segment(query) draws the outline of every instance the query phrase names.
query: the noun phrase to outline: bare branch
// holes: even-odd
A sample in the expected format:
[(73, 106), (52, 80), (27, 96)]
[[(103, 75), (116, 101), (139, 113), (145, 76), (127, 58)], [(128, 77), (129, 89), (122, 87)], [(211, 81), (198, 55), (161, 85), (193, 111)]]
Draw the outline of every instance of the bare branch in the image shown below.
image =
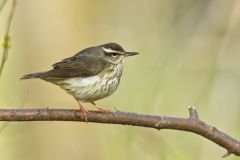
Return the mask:
[[(198, 118), (196, 109), (193, 107), (189, 107), (190, 118), (181, 118), (162, 116), (152, 115), (148, 115), (116, 111), (115, 114), (98, 112), (96, 111), (89, 111), (88, 118), (88, 122), (128, 125), (137, 126), (160, 129), (167, 129), (180, 130), (195, 133), (204, 137), (221, 146), (227, 150), (227, 154), (223, 156), (228, 156), (231, 154), (235, 154), (236, 156), (240, 156), (240, 142), (214, 127), (205, 123)], [(0, 109), (0, 121), (74, 121), (85, 122), (85, 116), (80, 113), (79, 110), (65, 109)]]

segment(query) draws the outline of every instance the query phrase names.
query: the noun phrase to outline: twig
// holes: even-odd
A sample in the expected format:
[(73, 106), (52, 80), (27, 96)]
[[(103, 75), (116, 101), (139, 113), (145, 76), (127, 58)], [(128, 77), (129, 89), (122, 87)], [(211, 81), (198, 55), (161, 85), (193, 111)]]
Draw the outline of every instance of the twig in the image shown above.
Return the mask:
[[(10, 122), (8, 121), (6, 122), (2, 125), (1, 124), (0, 130), (0, 134), (7, 128)], [(28, 95), (24, 98), (24, 99), (22, 104), (20, 108), (18, 109), (22, 109), (25, 105), (27, 101)]]
[[(180, 118), (163, 116), (151, 115), (147, 115), (132, 113), (123, 112), (117, 111), (114, 115), (110, 113), (105, 113), (94, 111), (89, 111), (88, 118), (88, 122), (128, 125), (137, 126), (160, 129), (169, 129), (186, 131), (195, 133), (204, 137), (221, 146), (226, 149), (228, 153), (223, 156), (228, 156), (231, 154), (235, 154), (236, 156), (240, 156), (240, 142), (214, 127), (200, 120), (197, 115), (197, 112), (194, 107), (189, 107), (190, 118)], [(65, 109), (0, 109), (0, 121), (74, 121), (85, 122), (85, 116), (80, 113), (79, 110)]]
[[(9, 33), (11, 25), (12, 20), (15, 10), (17, 4), (17, 0), (12, 0), (12, 4), (10, 12), (7, 20), (6, 27), (5, 35), (4, 35), (2, 47), (3, 49), (2, 57), (0, 67), (0, 76), (1, 76), (4, 66), (4, 65), (6, 61), (8, 56), (9, 44), (10, 38)], [(4, 6), (6, 2), (4, 0), (2, 4), (1, 8), (0, 12)]]
[(0, 14), (3, 9), (7, 1), (8, 0), (2, 0), (2, 3), (0, 5)]

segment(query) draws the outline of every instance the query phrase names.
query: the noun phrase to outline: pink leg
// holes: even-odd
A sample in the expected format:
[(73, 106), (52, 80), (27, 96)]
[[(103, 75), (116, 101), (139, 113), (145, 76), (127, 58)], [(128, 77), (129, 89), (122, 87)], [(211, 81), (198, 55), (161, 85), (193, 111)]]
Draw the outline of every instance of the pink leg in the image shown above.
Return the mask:
[(84, 115), (85, 121), (87, 121), (87, 114), (89, 113), (83, 106), (78, 99), (77, 102), (80, 108), (80, 113)]
[(99, 111), (107, 113), (113, 113), (113, 111), (109, 109), (105, 109), (97, 105), (95, 102), (91, 101), (90, 103), (94, 105)]

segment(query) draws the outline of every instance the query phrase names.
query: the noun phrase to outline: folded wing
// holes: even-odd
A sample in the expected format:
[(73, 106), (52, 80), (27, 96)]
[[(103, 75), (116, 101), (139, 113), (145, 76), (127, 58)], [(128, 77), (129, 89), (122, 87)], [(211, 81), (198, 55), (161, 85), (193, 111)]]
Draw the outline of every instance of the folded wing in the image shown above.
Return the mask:
[(53, 65), (53, 69), (47, 72), (46, 71), (42, 78), (43, 79), (56, 79), (61, 78), (59, 79), (65, 78), (82, 77), (86, 77), (93, 76), (99, 73), (107, 67), (108, 63), (102, 59), (93, 56), (89, 56), (83, 55), (85, 56), (72, 57), (65, 59), (60, 62), (56, 63)]

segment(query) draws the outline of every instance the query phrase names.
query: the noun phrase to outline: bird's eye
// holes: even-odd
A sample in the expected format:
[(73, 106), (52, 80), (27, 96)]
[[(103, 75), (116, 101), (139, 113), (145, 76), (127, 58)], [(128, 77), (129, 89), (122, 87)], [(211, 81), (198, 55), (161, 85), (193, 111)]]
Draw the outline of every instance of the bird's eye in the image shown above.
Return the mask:
[(117, 56), (117, 53), (112, 53), (112, 56), (115, 57)]

